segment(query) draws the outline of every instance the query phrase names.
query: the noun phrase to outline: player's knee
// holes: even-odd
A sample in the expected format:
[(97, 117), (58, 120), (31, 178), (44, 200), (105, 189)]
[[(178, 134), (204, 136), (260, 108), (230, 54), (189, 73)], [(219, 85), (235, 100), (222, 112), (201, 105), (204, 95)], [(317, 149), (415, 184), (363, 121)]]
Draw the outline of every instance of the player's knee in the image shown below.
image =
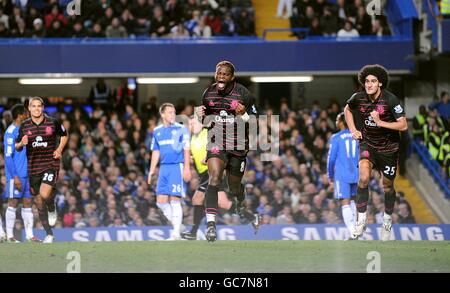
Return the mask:
[(220, 177), (218, 174), (211, 174), (210, 178), (209, 179), (209, 185), (218, 186), (219, 186), (220, 182), (221, 182)]
[(28, 199), (23, 199), (23, 207), (26, 208), (30, 208), (32, 204), (31, 199), (30, 199), (26, 198)]
[(394, 189), (392, 184), (383, 184), (383, 189), (385, 194), (387, 193), (391, 193)]
[(192, 199), (192, 204), (195, 205), (203, 205), (204, 199), (204, 193), (195, 193)]
[(365, 175), (361, 175), (359, 179), (358, 186), (361, 188), (366, 188), (369, 184), (370, 176), (363, 174)]
[(18, 201), (15, 199), (10, 199), (8, 202), (8, 206), (13, 208), (17, 208), (18, 204)]
[(345, 205), (349, 205), (350, 204), (350, 200), (348, 199), (342, 199), (340, 200), (341, 206)]

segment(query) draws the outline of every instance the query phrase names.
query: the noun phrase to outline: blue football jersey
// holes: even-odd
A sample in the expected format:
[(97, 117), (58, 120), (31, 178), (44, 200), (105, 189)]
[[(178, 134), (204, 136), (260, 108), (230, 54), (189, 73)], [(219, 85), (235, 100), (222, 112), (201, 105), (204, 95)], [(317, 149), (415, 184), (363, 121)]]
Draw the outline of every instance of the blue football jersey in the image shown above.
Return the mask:
[(18, 176), (23, 178), (28, 177), (27, 159), (26, 150), (25, 146), (20, 152), (15, 149), (15, 141), (19, 134), (19, 126), (11, 124), (7, 129), (4, 135), (4, 148), (5, 170), (5, 174), (7, 178), (13, 178), (14, 176)]
[(330, 146), (327, 163), (327, 167), (328, 177), (337, 180), (348, 183), (357, 183), (359, 174), (358, 169), (358, 153), (359, 141), (352, 139), (352, 134), (347, 128), (331, 136)]
[(154, 130), (151, 146), (152, 151), (156, 150), (160, 150), (160, 164), (178, 164), (184, 162), (184, 150), (189, 149), (190, 139), (190, 135), (188, 129), (180, 123), (175, 123), (168, 126), (161, 125), (157, 126)]

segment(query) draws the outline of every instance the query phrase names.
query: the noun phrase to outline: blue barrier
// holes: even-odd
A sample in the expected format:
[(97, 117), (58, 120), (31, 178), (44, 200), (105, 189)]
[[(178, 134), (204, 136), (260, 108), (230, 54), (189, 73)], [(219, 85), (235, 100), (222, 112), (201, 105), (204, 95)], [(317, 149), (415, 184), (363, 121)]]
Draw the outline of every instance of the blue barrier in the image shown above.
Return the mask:
[[(343, 240), (349, 237), (348, 229), (343, 225), (334, 224), (304, 225), (296, 224), (294, 225), (262, 225), (258, 234), (254, 236), (253, 231), (250, 225), (227, 226), (223, 225), (217, 225), (218, 240)], [(168, 226), (150, 226), (146, 227), (100, 228), (76, 228), (54, 229), (55, 237), (56, 241), (63, 242), (81, 242), (96, 241), (100, 242), (119, 241), (136, 241), (163, 240), (169, 237), (171, 231)], [(392, 240), (431, 240), (435, 241), (450, 240), (450, 225), (441, 224), (437, 225), (413, 224), (393, 224)], [(381, 225), (377, 225), (369, 224), (364, 235), (361, 239), (366, 240), (380, 240)], [(45, 235), (44, 230), (35, 230), (35, 234), (42, 239)], [(203, 233), (204, 227), (200, 227), (198, 234), (199, 239), (205, 239)]]
[(146, 74), (185, 73), (209, 75), (218, 61), (226, 59), (234, 62), (239, 72), (356, 72), (363, 66), (367, 64), (379, 63), (391, 70), (411, 72), (415, 62), (410, 58), (414, 53), (414, 44), (412, 38), (402, 37), (364, 38), (341, 39), (323, 38), (310, 38), (299, 41), (266, 41), (258, 38), (165, 40), (155, 39), (68, 39), (50, 40), (46, 39), (36, 40), (30, 39), (22, 40), (0, 39), (0, 74), (8, 75), (58, 73), (95, 74), (100, 73), (123, 74)]
[(385, 8), (385, 12), (388, 18), (392, 25), (392, 30), (395, 35), (400, 35), (412, 37), (414, 36), (413, 25), (413, 20), (418, 18), (418, 14), (413, 0), (397, 0), (393, 1), (391, 0), (387, 2)]
[(446, 19), (442, 21), (442, 37), (443, 35), (442, 42), (442, 51), (445, 52), (450, 52), (450, 19)]
[(432, 159), (427, 148), (415, 140), (413, 140), (412, 143), (413, 150), (416, 152), (420, 159), (423, 164), (440, 188), (445, 194), (446, 198), (450, 199), (450, 190), (445, 179), (441, 175), (439, 171), (441, 167), (437, 161)]
[(437, 25), (435, 15), (437, 15), (437, 11), (439, 10), (437, 7), (436, 1), (432, 0), (433, 1), (422, 1), (422, 7), (423, 11), (427, 14), (427, 28), (432, 32), (432, 36), (431, 40), (434, 47), (437, 47), (438, 42)]

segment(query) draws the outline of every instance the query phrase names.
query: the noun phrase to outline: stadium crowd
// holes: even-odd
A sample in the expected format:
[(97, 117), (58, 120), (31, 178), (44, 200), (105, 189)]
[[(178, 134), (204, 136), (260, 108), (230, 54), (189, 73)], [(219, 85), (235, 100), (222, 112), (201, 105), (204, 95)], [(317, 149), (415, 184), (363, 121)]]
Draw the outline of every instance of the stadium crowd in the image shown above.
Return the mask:
[[(158, 225), (165, 225), (166, 221), (155, 205), (155, 188), (147, 186), (146, 179), (151, 155), (149, 151), (153, 133), (159, 118), (157, 98), (153, 96), (138, 109), (134, 91), (126, 88), (125, 84), (114, 90), (101, 80), (91, 90), (91, 104), (94, 110), (89, 114), (82, 106), (74, 104), (71, 112), (65, 112), (63, 104), (58, 105), (55, 115), (69, 131), (70, 137), (62, 158), (60, 175), (58, 179), (56, 200), (59, 213), (57, 227), (91, 227), (108, 226), (112, 227)], [(263, 113), (269, 115), (280, 115), (280, 153), (269, 161), (261, 161), (259, 151), (250, 151), (248, 158), (248, 164), (245, 177), (248, 209), (261, 214), (264, 224), (324, 223), (331, 224), (342, 223), (339, 202), (333, 198), (333, 187), (326, 176), (326, 165), (329, 137), (336, 131), (334, 120), (343, 107), (333, 100), (326, 108), (316, 101), (310, 109), (290, 110), (287, 100), (283, 100), (279, 109), (264, 108)], [(369, 223), (381, 223), (384, 197), (379, 175), (375, 172), (370, 184)], [(393, 223), (415, 223), (411, 208), (402, 193), (398, 191)], [(188, 194), (183, 203), (184, 225), (191, 225), (193, 216), (191, 198), (199, 183), (198, 176), (194, 176), (188, 185)], [(192, 115), (196, 102), (179, 99), (176, 104), (177, 114)], [(233, 225), (246, 222), (230, 212), (222, 211), (217, 223)], [(4, 111), (1, 126), (2, 136), (6, 127), (11, 120), (10, 113)], [(4, 161), (0, 158), (1, 189), (5, 188)], [(35, 210), (35, 226), (41, 226)], [(17, 229), (21, 224), (19, 212), (17, 218)]]
[(450, 175), (450, 110), (450, 97), (448, 91), (442, 91), (440, 97), (436, 97), (432, 103), (427, 106), (423, 105), (419, 106), (419, 111), (413, 119), (413, 138), (422, 145), (428, 149), (428, 152), (431, 159), (437, 161), (441, 167), (441, 176), (449, 181)]
[[(334, 4), (326, 0), (279, 0), (279, 5), (277, 13), (277, 17), (284, 17), (290, 19), (291, 28), (309, 28), (309, 35), (314, 36), (329, 36), (348, 37), (367, 36), (371, 35), (376, 36), (386, 36), (391, 34), (386, 17), (382, 15), (370, 16), (366, 11), (366, 7), (363, 0), (339, 0)], [(303, 36), (302, 33), (298, 33), (299, 38)], [(283, 16), (283, 7), (286, 12)]]
[(254, 14), (251, 0), (82, 0), (80, 8), (80, 15), (68, 15), (66, 11), (67, 4), (72, 0), (23, 0), (19, 1), (7, 0), (0, 0), (0, 37), (25, 38), (89, 38), (164, 37), (176, 38), (222, 36), (255, 36)]

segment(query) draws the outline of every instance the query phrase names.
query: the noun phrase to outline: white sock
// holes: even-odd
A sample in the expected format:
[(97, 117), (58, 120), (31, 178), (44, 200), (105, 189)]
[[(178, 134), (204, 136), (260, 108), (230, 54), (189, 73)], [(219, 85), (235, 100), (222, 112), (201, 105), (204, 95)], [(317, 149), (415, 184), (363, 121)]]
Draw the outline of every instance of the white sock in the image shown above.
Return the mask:
[(1, 214), (0, 216), (0, 237), (4, 237), (5, 236), (5, 232), (3, 228), (3, 224)]
[(172, 208), (172, 223), (174, 228), (173, 233), (174, 236), (176, 237), (180, 237), (180, 230), (183, 218), (181, 202), (177, 200), (173, 200), (169, 202)]
[(27, 239), (33, 238), (33, 227), (34, 223), (33, 222), (34, 220), (32, 210), (31, 208), (22, 208), (21, 210), (21, 214), (24, 224), (26, 236)]
[(216, 214), (211, 214), (207, 213), (206, 216), (207, 222), (215, 222), (216, 220)]
[(390, 215), (386, 213), (384, 213), (383, 218), (385, 220), (391, 220), (391, 215)]
[(168, 221), (172, 221), (172, 208), (170, 204), (168, 203), (157, 203), (158, 209), (159, 207), (162, 211), (164, 215), (167, 219)]
[(350, 232), (351, 234), (353, 230), (353, 228), (355, 225), (353, 214), (351, 209), (350, 205), (343, 205), (341, 206), (343, 219), (346, 226)]
[(359, 211), (358, 214), (358, 220), (356, 221), (361, 222), (362, 222), (366, 220), (366, 212), (360, 213)]
[(350, 202), (350, 206), (352, 211), (354, 221), (356, 224), (357, 218), (357, 213), (356, 204), (354, 200), (351, 200)]
[(13, 232), (16, 216), (16, 208), (10, 207), (8, 207), (5, 214), (6, 227), (7, 239), (15, 237)]

